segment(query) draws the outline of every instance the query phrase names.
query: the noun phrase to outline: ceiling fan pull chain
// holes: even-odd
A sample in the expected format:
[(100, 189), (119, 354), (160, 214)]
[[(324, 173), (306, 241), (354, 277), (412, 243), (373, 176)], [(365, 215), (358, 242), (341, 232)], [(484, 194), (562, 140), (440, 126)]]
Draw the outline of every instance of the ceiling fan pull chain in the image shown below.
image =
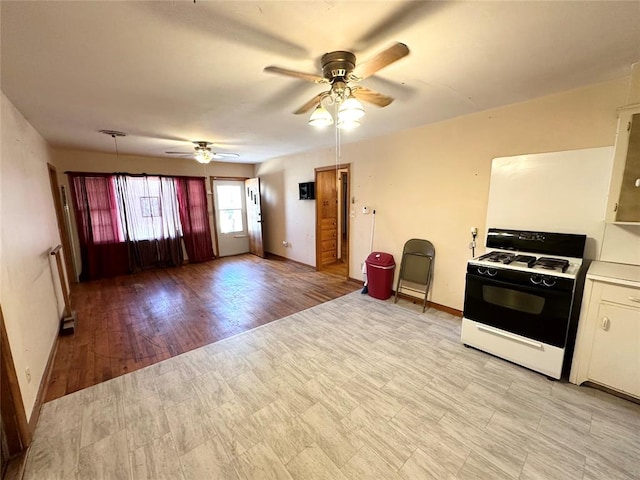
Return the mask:
[[(338, 126), (338, 124), (336, 121), (334, 124), (336, 143), (336, 152), (335, 159), (336, 173), (338, 170), (338, 165), (340, 164), (341, 154), (341, 130)], [(338, 102), (334, 102), (334, 115), (337, 119), (338, 106)]]

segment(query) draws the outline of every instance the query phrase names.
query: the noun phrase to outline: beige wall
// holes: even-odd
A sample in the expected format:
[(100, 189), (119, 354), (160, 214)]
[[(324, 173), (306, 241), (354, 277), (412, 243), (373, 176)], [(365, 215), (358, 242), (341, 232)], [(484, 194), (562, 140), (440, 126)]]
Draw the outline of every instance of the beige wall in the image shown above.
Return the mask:
[[(1, 101), (1, 138), (0, 175), (1, 179), (0, 238), (0, 299), (27, 418), (31, 416), (32, 411), (49, 356), (57, 335), (63, 306), (59, 290), (59, 284), (55, 262), (48, 251), (60, 243), (50, 186), (47, 163), (53, 163), (51, 151), (44, 140), (14, 107), (2, 92)], [(31, 382), (27, 380), (25, 372), (28, 367), (31, 373)]]
[(640, 265), (640, 225), (606, 224), (605, 226), (603, 243), (601, 253), (599, 260), (617, 263)]
[[(68, 176), (63, 173), (67, 171), (90, 172), (125, 172), (134, 174), (145, 173), (149, 174), (220, 177), (253, 177), (255, 165), (223, 162), (213, 162), (205, 166), (189, 158), (162, 158), (119, 155), (93, 152), (58, 149), (55, 153), (56, 164), (58, 168), (58, 183), (66, 188), (69, 193)], [(69, 204), (74, 250), (74, 263), (77, 267), (79, 273), (81, 263), (76, 226), (72, 211), (73, 207)], [(213, 210), (210, 195), (209, 197), (209, 214), (212, 231), (212, 243), (214, 234), (213, 229)]]
[(120, 155), (116, 158), (115, 153), (101, 153), (75, 150), (55, 149), (55, 155), (60, 175), (67, 171), (96, 172), (124, 172), (137, 174), (141, 173), (169, 175), (200, 176), (236, 176), (249, 177), (253, 175), (254, 168), (253, 164), (246, 164), (222, 162), (212, 162), (205, 166), (190, 158), (166, 158)]
[[(436, 249), (435, 274), (430, 301), (458, 309), (463, 309), (465, 266), (472, 253), (468, 248), (471, 226), (479, 227), (480, 252), (487, 227), (485, 223), (492, 158), (512, 155), (558, 151), (613, 145), (615, 138), (617, 108), (626, 102), (629, 77), (522, 103), (474, 114), (371, 140), (343, 145), (340, 163), (351, 163), (352, 209), (350, 247), (350, 277), (361, 278), (361, 264), (369, 252), (371, 216), (361, 214), (363, 205), (376, 210), (374, 250), (391, 252), (399, 263), (404, 242), (413, 237), (426, 238), (433, 242)], [(315, 265), (315, 217), (314, 202), (297, 200), (297, 183), (313, 180), (314, 168), (336, 164), (333, 148), (271, 160), (256, 167), (256, 172), (263, 182), (267, 250), (310, 265)], [(282, 247), (283, 239), (291, 243), (291, 248)], [(360, 128), (366, 128), (366, 118)]]

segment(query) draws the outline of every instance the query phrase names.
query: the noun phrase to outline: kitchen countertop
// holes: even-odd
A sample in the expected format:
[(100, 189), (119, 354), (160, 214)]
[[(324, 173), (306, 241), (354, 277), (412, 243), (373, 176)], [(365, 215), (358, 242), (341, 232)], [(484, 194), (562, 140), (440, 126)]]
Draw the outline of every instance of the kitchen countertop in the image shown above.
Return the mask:
[(635, 265), (615, 263), (611, 262), (593, 261), (590, 266), (586, 278), (588, 279), (631, 286), (631, 287), (640, 288), (640, 266)]

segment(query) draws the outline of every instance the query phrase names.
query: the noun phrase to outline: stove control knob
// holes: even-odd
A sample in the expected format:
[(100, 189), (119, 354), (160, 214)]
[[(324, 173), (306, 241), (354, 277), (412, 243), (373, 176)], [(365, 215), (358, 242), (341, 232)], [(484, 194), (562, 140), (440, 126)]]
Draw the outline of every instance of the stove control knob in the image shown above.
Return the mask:
[(485, 275), (487, 273), (487, 269), (482, 267), (478, 267), (478, 269), (477, 270), (480, 275)]
[(556, 284), (556, 280), (552, 278), (544, 278), (542, 281), (543, 285), (547, 286), (548, 287), (552, 287)]
[(495, 277), (497, 274), (497, 270), (493, 269), (489, 269), (488, 268), (487, 273), (490, 277)]
[(538, 285), (542, 282), (542, 278), (538, 275), (532, 275), (530, 278), (531, 283), (535, 284), (533, 285)]

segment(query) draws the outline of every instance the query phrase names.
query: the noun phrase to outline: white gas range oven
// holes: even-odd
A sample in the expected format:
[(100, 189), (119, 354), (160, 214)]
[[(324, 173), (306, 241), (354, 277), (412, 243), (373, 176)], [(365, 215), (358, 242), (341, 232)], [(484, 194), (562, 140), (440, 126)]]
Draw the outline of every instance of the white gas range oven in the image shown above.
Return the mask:
[(569, 328), (574, 299), (577, 276), (581, 270), (586, 240), (586, 235), (499, 229), (492, 228), (488, 231), (486, 245), (489, 252), (469, 261), (467, 267), (464, 309), (461, 337), (463, 344), (485, 351), (556, 379), (561, 377), (566, 348), (573, 340), (568, 338)]

